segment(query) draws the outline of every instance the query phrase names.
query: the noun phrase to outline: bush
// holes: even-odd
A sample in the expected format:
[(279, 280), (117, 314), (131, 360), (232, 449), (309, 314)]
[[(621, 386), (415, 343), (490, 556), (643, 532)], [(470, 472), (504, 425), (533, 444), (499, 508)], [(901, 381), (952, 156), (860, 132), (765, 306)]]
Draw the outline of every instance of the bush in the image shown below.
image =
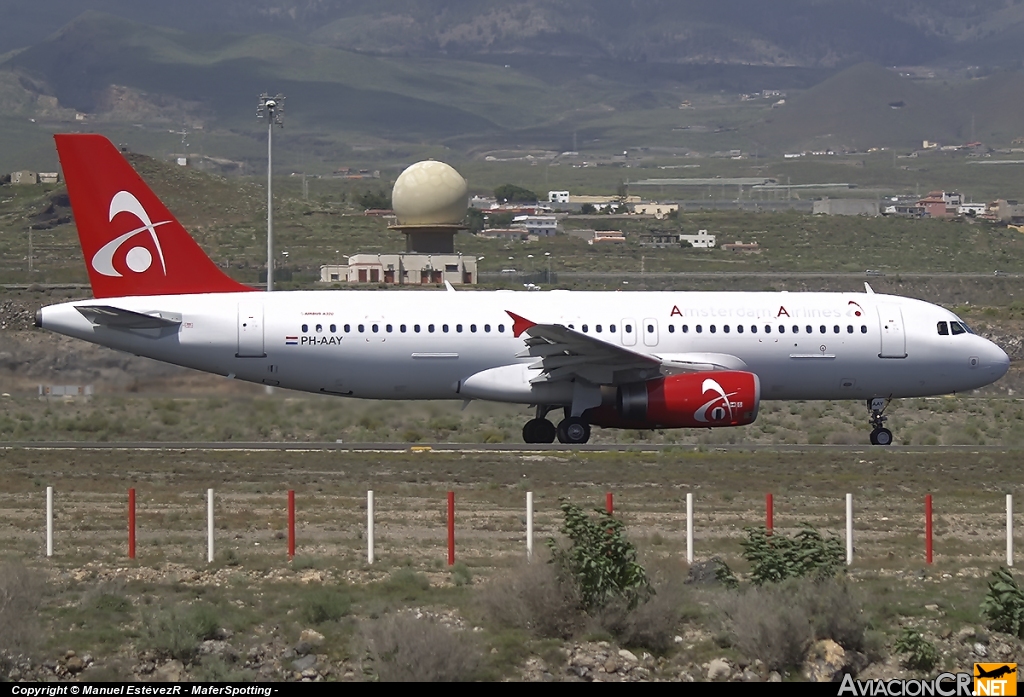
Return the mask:
[(725, 618), (727, 632), (731, 645), (749, 658), (761, 660), (770, 670), (784, 670), (801, 664), (814, 638), (810, 619), (805, 608), (792, 601), (789, 588), (773, 585), (750, 588), (745, 592), (737, 594), (731, 593), (721, 596), (720, 609)]
[(822, 581), (812, 581), (803, 579), (783, 585), (789, 588), (793, 602), (803, 607), (810, 623), (815, 640), (831, 639), (847, 650), (865, 651), (867, 647), (868, 620), (863, 610), (863, 604), (851, 585), (845, 578), (835, 578)]
[(681, 609), (682, 604), (678, 589), (660, 586), (655, 594), (631, 609), (624, 602), (616, 601), (608, 604), (597, 614), (597, 625), (613, 636), (620, 645), (644, 648), (654, 652), (664, 654), (674, 645), (673, 640), (682, 616)]
[(374, 671), (381, 682), (461, 682), (476, 679), (481, 666), (481, 657), (474, 645), (459, 632), (427, 619), (417, 619), (408, 615), (398, 615), (365, 622), (361, 625), (360, 632), (364, 650), (373, 660)]
[(925, 671), (931, 671), (939, 661), (939, 653), (935, 646), (921, 635), (918, 631), (906, 628), (894, 644), (895, 653), (904, 656), (900, 663), (907, 669)]
[(521, 629), (543, 638), (570, 639), (583, 625), (583, 616), (579, 596), (575, 585), (558, 574), (557, 570), (551, 563), (525, 563), (482, 587), (478, 599), (484, 612), (491, 622), (499, 626)]
[(45, 586), (37, 575), (21, 565), (6, 563), (0, 565), (0, 676), (6, 672), (5, 659), (21, 654), (28, 653), (39, 632), (38, 611)]
[(561, 576), (576, 584), (583, 610), (590, 613), (603, 607), (611, 601), (622, 601), (630, 609), (650, 598), (653, 592), (644, 569), (637, 561), (637, 550), (625, 537), (623, 523), (605, 511), (597, 509), (598, 519), (592, 519), (580, 508), (563, 499), (560, 507), (565, 517), (561, 532), (569, 538), (570, 546), (564, 549), (551, 537), (547, 543), (553, 555), (552, 560)]
[(332, 588), (322, 587), (311, 590), (302, 601), (301, 610), (301, 616), (309, 624), (320, 624), (326, 622), (336, 621), (349, 614), (351, 607), (351, 600), (345, 592)]
[(845, 553), (842, 541), (834, 535), (824, 539), (813, 527), (806, 526), (792, 538), (776, 533), (769, 535), (764, 527), (745, 529), (749, 538), (741, 543), (744, 558), (752, 565), (751, 578), (756, 585), (779, 582), (789, 578), (809, 577), (819, 580), (832, 577), (845, 569)]
[(1024, 592), (1019, 585), (1008, 568), (1001, 567), (997, 570), (992, 572), (992, 577), (988, 584), (988, 590), (981, 606), (982, 612), (986, 619), (989, 628), (995, 631), (1006, 633), (1024, 639)]
[(176, 606), (144, 618), (144, 627), (143, 644), (161, 656), (186, 661), (191, 660), (195, 655), (201, 642), (215, 637), (218, 627), (217, 615), (213, 608), (201, 605), (184, 607)]

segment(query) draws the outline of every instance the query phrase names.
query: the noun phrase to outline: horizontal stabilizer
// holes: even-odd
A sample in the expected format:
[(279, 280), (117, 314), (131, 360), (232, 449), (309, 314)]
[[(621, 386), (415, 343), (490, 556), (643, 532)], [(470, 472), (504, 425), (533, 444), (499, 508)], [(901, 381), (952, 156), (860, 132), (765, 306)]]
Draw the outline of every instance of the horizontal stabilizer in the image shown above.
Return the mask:
[(157, 329), (180, 326), (182, 317), (170, 313), (146, 314), (127, 310), (111, 306), (76, 306), (77, 311), (95, 325), (118, 329)]

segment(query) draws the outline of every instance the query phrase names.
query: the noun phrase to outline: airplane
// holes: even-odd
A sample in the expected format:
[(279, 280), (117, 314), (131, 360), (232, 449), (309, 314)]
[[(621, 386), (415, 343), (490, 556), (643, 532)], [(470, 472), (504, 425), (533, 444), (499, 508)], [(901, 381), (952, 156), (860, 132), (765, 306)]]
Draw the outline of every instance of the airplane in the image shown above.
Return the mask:
[(998, 679), (1002, 677), (1016, 672), (1016, 666), (1011, 667), (1009, 664), (1005, 664), (989, 671), (984, 670), (976, 662), (975, 667), (977, 674), (973, 677), (980, 678), (991, 678)]
[[(522, 430), (526, 443), (587, 444), (593, 427), (652, 429), (731, 427), (754, 423), (762, 400), (866, 400), (872, 445), (892, 444), (884, 410), (892, 399), (957, 393), (988, 385), (1006, 374), (1010, 362), (1003, 349), (975, 333), (953, 312), (921, 300), (875, 293), (866, 282), (864, 292), (703, 292), (453, 291), (374, 291), (340, 290), (261, 292), (230, 278), (213, 263), (106, 137), (90, 134), (59, 134), (54, 136), (95, 298), (43, 307), (36, 313), (35, 326), (112, 348), (230, 378), (320, 394), (367, 399), (495, 401), (527, 405), (536, 410)], [(563, 415), (557, 425), (546, 417), (560, 409)]]

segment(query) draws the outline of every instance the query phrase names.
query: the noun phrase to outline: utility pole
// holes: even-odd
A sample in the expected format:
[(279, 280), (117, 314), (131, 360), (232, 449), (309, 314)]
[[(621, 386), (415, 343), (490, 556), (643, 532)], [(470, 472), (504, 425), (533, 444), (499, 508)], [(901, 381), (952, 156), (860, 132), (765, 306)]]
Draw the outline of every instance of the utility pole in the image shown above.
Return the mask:
[(30, 226), (28, 230), (28, 261), (29, 283), (31, 284), (32, 280), (33, 266), (33, 250), (32, 227)]
[(273, 269), (274, 265), (273, 248), (273, 220), (272, 197), (272, 138), (273, 128), (275, 124), (283, 127), (284, 95), (278, 94), (274, 97), (269, 97), (267, 93), (262, 93), (257, 108), (257, 118), (266, 118), (268, 126), (268, 157), (267, 180), (267, 281), (266, 288), (268, 292), (273, 291)]

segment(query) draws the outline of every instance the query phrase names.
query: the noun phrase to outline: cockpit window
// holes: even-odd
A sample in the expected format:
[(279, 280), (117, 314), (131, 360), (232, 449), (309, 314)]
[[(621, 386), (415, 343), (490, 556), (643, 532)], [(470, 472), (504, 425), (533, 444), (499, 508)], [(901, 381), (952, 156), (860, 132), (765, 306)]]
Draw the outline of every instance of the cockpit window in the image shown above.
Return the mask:
[(937, 323), (937, 330), (939, 335), (945, 336), (949, 334), (948, 326), (946, 321), (941, 321)]
[(956, 335), (967, 333), (966, 327), (959, 322), (950, 322), (951, 334)]

